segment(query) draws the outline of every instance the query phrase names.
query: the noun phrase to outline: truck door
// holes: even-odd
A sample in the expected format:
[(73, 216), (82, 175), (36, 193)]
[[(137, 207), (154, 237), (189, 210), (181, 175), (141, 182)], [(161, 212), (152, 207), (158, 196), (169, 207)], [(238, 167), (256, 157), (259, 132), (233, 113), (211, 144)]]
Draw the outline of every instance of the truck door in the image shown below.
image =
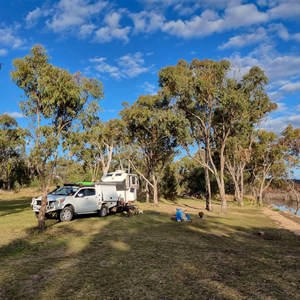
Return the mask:
[(83, 188), (78, 191), (78, 192), (76, 196), (76, 202), (75, 209), (76, 213), (84, 213), (95, 212), (97, 211), (98, 199), (96, 196), (95, 188)]

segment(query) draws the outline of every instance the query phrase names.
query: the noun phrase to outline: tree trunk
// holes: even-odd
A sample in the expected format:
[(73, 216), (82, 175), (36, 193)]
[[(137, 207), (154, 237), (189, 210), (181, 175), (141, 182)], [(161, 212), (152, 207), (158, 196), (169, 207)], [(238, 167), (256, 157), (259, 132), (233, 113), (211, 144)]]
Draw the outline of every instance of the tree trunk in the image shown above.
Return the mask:
[(238, 205), (241, 205), (241, 194), (239, 185), (236, 183), (235, 184), (235, 195), (234, 197), (236, 202), (237, 200)]
[(38, 217), (38, 223), (39, 229), (40, 231), (44, 231), (46, 229), (45, 222), (45, 215), (47, 203), (47, 189), (46, 191), (44, 190), (42, 197), (41, 206)]
[(243, 206), (244, 204), (243, 199), (244, 201), (244, 169), (243, 167), (240, 171), (240, 192), (241, 200), (240, 205)]
[(242, 187), (241, 189), (242, 182), (238, 183), (239, 182), (234, 182), (235, 186), (235, 199), (237, 202), (239, 206), (243, 206), (243, 196)]
[(224, 153), (225, 145), (225, 141), (223, 141), (223, 142), (220, 153), (220, 175), (218, 183), (219, 190), (220, 194), (221, 204), (221, 212), (224, 213), (227, 211), (227, 202), (225, 194), (225, 189), (224, 176), (225, 160)]
[(206, 167), (205, 170), (205, 180), (206, 196), (206, 210), (210, 211), (212, 210), (211, 195), (211, 185), (210, 180), (209, 171)]
[(150, 199), (149, 185), (147, 181), (146, 183), (145, 189), (146, 193), (146, 203), (149, 203)]
[(220, 195), (221, 205), (221, 211), (222, 213), (226, 213), (227, 209), (227, 202), (225, 194), (225, 190), (224, 181), (219, 188)]
[(263, 183), (260, 183), (259, 191), (257, 197), (257, 204), (260, 208), (262, 206), (263, 202)]
[(153, 202), (155, 207), (159, 206), (158, 205), (158, 181), (155, 175), (152, 176), (153, 180)]

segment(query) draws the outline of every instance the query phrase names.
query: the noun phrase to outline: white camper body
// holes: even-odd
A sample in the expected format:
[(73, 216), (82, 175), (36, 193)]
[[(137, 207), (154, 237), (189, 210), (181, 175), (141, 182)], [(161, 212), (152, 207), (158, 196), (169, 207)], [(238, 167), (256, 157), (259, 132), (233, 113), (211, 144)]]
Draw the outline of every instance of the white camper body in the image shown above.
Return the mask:
[(126, 203), (132, 202), (136, 200), (137, 198), (137, 190), (139, 186), (139, 183), (138, 176), (134, 174), (127, 173), (126, 171), (122, 170), (116, 170), (116, 171), (108, 173), (107, 174), (103, 179), (102, 177), (102, 182), (113, 183), (115, 184), (120, 201), (124, 201)]

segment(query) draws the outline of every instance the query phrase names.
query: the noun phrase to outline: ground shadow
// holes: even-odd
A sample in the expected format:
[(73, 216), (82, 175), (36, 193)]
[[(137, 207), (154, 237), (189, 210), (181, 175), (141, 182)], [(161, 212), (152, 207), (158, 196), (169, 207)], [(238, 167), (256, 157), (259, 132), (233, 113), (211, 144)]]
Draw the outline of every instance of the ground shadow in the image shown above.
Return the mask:
[(24, 211), (25, 208), (29, 208), (30, 206), (31, 200), (29, 199), (24, 197), (16, 200), (0, 200), (0, 217), (21, 212)]
[[(72, 230), (72, 223), (60, 225), (50, 241), (37, 234), (29, 234), (26, 238), (18, 240), (0, 249), (3, 264), (16, 257), (27, 259), (26, 254), (31, 254), (32, 261), (28, 267), (24, 263), (20, 269), (15, 263), (10, 268), (15, 283), (14, 288), (8, 280), (2, 286), (2, 296), (14, 298), (55, 299), (240, 299), (297, 299), (297, 283), (299, 279), (299, 254), (298, 249), (300, 239), (288, 231), (269, 228), (235, 226), (221, 223), (217, 217), (211, 216), (201, 219), (192, 214), (193, 222), (182, 223), (171, 220), (169, 214), (149, 210), (140, 215), (127, 218), (115, 214), (104, 219), (88, 218), (83, 217), (74, 221), (78, 225), (88, 221), (92, 229), (100, 222), (105, 225), (91, 234), (85, 247), (72, 257), (63, 253), (69, 247), (67, 239), (60, 239), (64, 234), (70, 237), (83, 235), (80, 230)], [(30, 284), (34, 286), (31, 291), (28, 287)], [(15, 248), (19, 249), (17, 253), (12, 252)], [(32, 258), (33, 251), (38, 254)], [(28, 277), (24, 278), (25, 271)]]

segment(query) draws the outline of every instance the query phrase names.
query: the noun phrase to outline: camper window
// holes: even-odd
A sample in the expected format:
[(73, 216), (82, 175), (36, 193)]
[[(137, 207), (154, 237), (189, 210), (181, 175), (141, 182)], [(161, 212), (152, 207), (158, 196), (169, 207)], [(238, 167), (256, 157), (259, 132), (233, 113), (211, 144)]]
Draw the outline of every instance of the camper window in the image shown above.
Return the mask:
[(138, 187), (138, 180), (136, 176), (131, 176), (130, 179), (131, 183), (131, 187), (136, 188)]

